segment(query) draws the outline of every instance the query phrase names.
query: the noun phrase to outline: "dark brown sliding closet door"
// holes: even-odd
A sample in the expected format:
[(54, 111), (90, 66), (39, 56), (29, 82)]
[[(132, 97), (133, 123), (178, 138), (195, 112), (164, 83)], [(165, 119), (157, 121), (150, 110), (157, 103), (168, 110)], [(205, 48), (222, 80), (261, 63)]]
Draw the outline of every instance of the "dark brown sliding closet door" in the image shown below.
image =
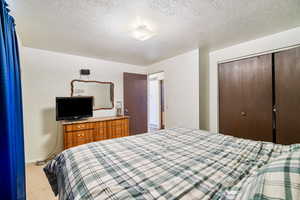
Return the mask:
[(272, 55), (265, 55), (222, 64), (219, 65), (219, 129), (221, 133), (227, 134), (243, 138), (256, 140), (271, 141), (273, 140), (272, 131)]
[(241, 67), (238, 63), (234, 62), (222, 64), (219, 65), (219, 132), (224, 134), (228, 134), (234, 136), (240, 136), (243, 129), (241, 122), (241, 117), (240, 113), (241, 113), (243, 107), (242, 102), (243, 99), (241, 91), (241, 74), (242, 72)]
[(277, 143), (283, 144), (287, 144), (300, 143), (300, 47), (297, 48), (281, 52), (275, 54), (275, 80), (276, 106), (277, 110), (276, 117), (276, 133), (277, 133), (276, 137)]

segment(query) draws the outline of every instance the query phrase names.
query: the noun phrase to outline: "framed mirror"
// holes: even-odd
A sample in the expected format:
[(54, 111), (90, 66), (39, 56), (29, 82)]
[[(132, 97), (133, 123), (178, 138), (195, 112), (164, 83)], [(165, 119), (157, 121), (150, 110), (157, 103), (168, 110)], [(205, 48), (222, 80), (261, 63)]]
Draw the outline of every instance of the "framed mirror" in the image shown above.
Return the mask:
[(108, 82), (79, 80), (72, 80), (71, 83), (71, 96), (92, 96), (94, 99), (93, 104), (93, 109), (96, 110), (109, 109), (113, 109), (114, 107), (114, 85), (112, 82)]

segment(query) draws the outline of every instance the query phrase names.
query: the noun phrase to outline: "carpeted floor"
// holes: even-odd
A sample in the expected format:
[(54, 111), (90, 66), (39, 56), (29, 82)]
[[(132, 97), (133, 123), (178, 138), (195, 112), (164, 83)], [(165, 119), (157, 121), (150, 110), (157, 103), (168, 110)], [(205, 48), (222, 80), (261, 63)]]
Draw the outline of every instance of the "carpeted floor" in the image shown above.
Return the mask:
[(26, 184), (27, 200), (57, 200), (58, 198), (54, 196), (47, 179), (43, 171), (43, 166), (36, 166), (33, 164), (27, 164), (26, 167)]

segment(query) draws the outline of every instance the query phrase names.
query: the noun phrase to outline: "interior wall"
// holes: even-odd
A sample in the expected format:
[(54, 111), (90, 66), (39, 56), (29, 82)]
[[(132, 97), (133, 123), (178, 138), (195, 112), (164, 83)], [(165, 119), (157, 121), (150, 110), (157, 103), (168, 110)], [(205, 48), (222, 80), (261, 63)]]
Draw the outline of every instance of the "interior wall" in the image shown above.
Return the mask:
[(209, 130), (209, 52), (207, 48), (204, 47), (199, 49), (199, 105), (200, 125), (200, 129), (203, 130)]
[(197, 49), (181, 55), (159, 62), (147, 67), (148, 73), (164, 72), (165, 93), (166, 111), (166, 128), (177, 127), (181, 127), (194, 128), (199, 129), (199, 54)]
[(226, 62), (231, 60), (235, 60), (247, 57), (250, 57), (282, 50), (286, 48), (296, 47), (294, 46), (300, 45), (300, 27), (292, 29), (265, 37), (250, 41), (246, 42), (223, 49), (211, 52), (210, 51), (209, 58), (209, 106), (209, 123), (209, 127), (210, 131), (214, 132), (218, 132), (218, 69), (218, 63), (222, 62)]
[[(22, 63), (23, 104), (24, 108), (25, 148), (26, 158), (26, 162), (31, 162), (46, 158), (47, 154), (51, 152), (55, 146), (57, 133), (59, 138), (59, 144), (57, 150), (62, 150), (62, 135), (61, 126), (55, 120), (55, 97), (60, 96), (70, 96), (70, 83), (72, 79), (79, 79), (79, 68), (89, 68), (91, 72), (90, 80), (107, 81), (115, 83), (115, 97), (114, 101), (123, 101), (123, 72), (140, 73), (146, 73), (146, 68), (144, 67), (125, 64), (71, 55), (36, 49), (21, 47)], [(116, 114), (115, 108), (112, 110), (102, 110), (94, 112), (94, 116), (98, 117), (105, 116), (112, 116)]]

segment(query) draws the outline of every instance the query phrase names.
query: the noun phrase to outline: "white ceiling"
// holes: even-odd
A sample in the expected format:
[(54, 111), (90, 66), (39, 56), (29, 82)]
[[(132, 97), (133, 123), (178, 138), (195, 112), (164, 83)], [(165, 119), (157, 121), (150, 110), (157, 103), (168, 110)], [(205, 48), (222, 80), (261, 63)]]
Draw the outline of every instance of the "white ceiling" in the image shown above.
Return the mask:
[[(12, 12), (15, 17), (18, 31), (24, 46), (104, 59), (139, 65), (147, 65), (188, 51), (200, 47), (207, 47), (211, 50), (214, 50), (281, 31), (300, 26), (300, 0), (9, 0)], [(137, 41), (130, 36), (130, 31), (137, 23), (138, 17), (158, 35), (146, 41)]]

